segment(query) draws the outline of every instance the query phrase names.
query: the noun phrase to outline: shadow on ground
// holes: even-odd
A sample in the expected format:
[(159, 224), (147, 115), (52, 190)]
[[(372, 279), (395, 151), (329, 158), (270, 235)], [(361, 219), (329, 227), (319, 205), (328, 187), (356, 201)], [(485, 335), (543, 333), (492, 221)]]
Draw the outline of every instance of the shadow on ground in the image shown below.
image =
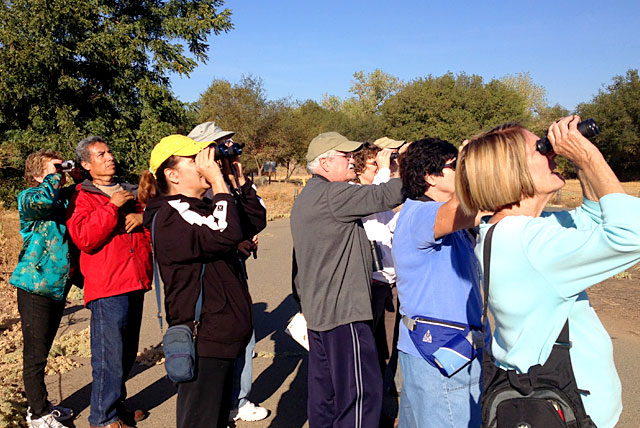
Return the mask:
[(251, 395), (251, 400), (259, 403), (264, 401), (275, 394), (288, 377), (297, 370), (294, 379), (290, 382), (289, 389), (283, 392), (277, 404), (277, 408), (271, 411), (276, 414), (268, 427), (273, 428), (301, 428), (307, 420), (306, 408), (307, 396), (307, 352), (289, 336), (284, 331), (289, 321), (298, 311), (299, 307), (293, 296), (289, 295), (272, 312), (266, 312), (267, 305), (263, 303), (254, 304), (254, 320), (257, 342), (268, 336), (273, 340), (275, 356), (271, 364), (254, 380)]

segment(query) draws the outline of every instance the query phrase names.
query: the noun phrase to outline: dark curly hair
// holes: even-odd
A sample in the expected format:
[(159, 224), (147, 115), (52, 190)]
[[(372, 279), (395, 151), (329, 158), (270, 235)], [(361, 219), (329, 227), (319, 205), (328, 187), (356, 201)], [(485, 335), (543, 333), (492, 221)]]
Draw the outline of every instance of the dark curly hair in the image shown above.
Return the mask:
[(354, 169), (357, 175), (356, 181), (360, 182), (359, 178), (359, 174), (363, 173), (366, 168), (366, 161), (372, 158), (375, 158), (377, 154), (381, 149), (369, 142), (365, 142), (361, 148), (356, 152), (354, 154), (354, 163), (355, 161)]
[(404, 193), (407, 198), (416, 199), (424, 195), (428, 187), (424, 177), (428, 174), (433, 175), (441, 175), (446, 162), (457, 157), (458, 151), (456, 147), (449, 142), (436, 138), (425, 138), (413, 142), (402, 156), (400, 164), (400, 175), (402, 180)]

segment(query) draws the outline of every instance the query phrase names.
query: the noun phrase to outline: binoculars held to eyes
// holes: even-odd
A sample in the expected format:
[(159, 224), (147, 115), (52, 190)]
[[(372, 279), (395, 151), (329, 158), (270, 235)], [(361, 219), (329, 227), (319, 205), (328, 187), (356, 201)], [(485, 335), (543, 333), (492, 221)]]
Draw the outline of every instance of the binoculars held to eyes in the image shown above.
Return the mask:
[(215, 160), (220, 160), (224, 158), (230, 158), (241, 155), (243, 150), (244, 144), (240, 144), (232, 141), (231, 145), (227, 147), (227, 141), (221, 142), (211, 146), (215, 151)]
[[(600, 132), (599, 128), (594, 120), (595, 119), (590, 118), (578, 123), (577, 128), (580, 133), (586, 138), (591, 138), (597, 136)], [(538, 140), (536, 144), (536, 148), (541, 154), (545, 154), (553, 151), (553, 147), (546, 136)]]
[(55, 164), (56, 168), (60, 170), (62, 172), (69, 172), (75, 168), (75, 162), (72, 160), (67, 160), (57, 164)]

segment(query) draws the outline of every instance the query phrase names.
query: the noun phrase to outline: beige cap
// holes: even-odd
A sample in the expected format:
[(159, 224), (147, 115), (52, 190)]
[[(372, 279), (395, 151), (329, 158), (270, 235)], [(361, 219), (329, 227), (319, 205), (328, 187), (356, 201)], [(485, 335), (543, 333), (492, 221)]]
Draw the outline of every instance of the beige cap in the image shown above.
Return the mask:
[(224, 137), (230, 137), (236, 133), (232, 131), (225, 131), (220, 127), (215, 124), (215, 122), (206, 122), (198, 125), (186, 136), (198, 142), (208, 142), (212, 143)]
[(310, 142), (306, 157), (307, 162), (311, 162), (320, 155), (330, 150), (334, 150), (344, 152), (352, 152), (361, 147), (363, 143), (348, 140), (347, 138), (336, 132), (326, 132), (317, 136)]
[(383, 149), (386, 148), (393, 149), (397, 149), (407, 142), (405, 141), (407, 140), (394, 140), (385, 136), (374, 141), (374, 145), (378, 147)]

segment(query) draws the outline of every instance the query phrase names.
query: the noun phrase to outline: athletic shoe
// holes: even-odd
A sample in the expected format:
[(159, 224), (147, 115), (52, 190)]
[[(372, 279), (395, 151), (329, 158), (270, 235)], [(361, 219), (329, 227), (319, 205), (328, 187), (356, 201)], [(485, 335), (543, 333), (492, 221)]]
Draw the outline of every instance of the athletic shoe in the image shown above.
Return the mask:
[(67, 408), (59, 405), (54, 405), (49, 401), (49, 410), (59, 422), (63, 422), (72, 419), (74, 416), (74, 412), (71, 408)]
[(27, 416), (27, 423), (30, 428), (65, 428), (67, 427), (58, 421), (57, 421), (53, 413), (50, 413), (46, 415), (36, 419), (32, 419), (32, 416), (28, 411)]
[(237, 420), (248, 421), (259, 421), (264, 419), (268, 416), (269, 412), (265, 407), (258, 406), (248, 400), (244, 405), (237, 409), (231, 410), (230, 416), (230, 420), (237, 421)]

